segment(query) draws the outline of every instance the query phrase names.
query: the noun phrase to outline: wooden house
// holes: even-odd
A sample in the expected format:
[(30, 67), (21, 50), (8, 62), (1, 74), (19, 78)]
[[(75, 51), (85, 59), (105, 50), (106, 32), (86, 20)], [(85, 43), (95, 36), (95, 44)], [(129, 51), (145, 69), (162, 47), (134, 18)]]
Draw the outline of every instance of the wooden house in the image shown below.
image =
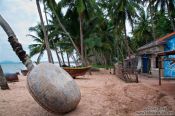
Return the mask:
[[(159, 72), (158, 65), (158, 59), (157, 55), (159, 52), (163, 52), (173, 50), (175, 50), (175, 32), (174, 32), (165, 36), (150, 43), (140, 47), (137, 51), (138, 61), (137, 69), (140, 69), (142, 73), (145, 73), (150, 74), (155, 77), (158, 77)], [(163, 68), (163, 70), (161, 72), (162, 77), (167, 78), (175, 78), (175, 66), (174, 66), (170, 63), (173, 61), (162, 61), (161, 64)], [(175, 55), (171, 55), (170, 58), (175, 58)]]

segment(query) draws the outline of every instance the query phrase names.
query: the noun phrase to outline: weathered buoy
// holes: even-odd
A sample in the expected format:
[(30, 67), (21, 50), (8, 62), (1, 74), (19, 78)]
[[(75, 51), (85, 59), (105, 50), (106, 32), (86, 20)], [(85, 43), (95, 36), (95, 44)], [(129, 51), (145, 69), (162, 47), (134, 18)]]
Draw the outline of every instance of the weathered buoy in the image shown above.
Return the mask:
[(66, 113), (71, 111), (75, 109), (79, 102), (81, 97), (80, 90), (76, 83), (72, 78), (66, 71), (59, 67), (53, 64), (47, 63), (43, 63), (45, 64), (40, 64), (36, 66), (28, 73), (27, 82), (28, 87), (29, 91), (33, 97), (42, 107), (51, 112), (58, 113)]

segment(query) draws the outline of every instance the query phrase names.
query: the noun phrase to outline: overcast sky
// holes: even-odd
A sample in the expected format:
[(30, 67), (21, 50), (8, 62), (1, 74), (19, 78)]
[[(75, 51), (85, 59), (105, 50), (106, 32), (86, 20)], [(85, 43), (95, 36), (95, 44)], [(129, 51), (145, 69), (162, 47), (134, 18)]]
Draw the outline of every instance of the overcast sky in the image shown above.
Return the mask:
[[(0, 0), (0, 13), (3, 17), (10, 25), (14, 31), (23, 47), (27, 52), (28, 54), (28, 45), (32, 43), (32, 38), (28, 37), (25, 36), (30, 33), (28, 32), (29, 27), (34, 26), (39, 22), (39, 17), (37, 13), (37, 9), (36, 7), (35, 0)], [(8, 42), (8, 38), (5, 32), (0, 27), (0, 62), (5, 61), (12, 61), (19, 62), (19, 60), (18, 58), (13, 51), (9, 43)]]
[[(28, 53), (27, 54), (29, 53), (28, 45), (32, 44), (33, 43), (33, 39), (29, 37), (25, 36), (31, 32), (28, 31), (29, 27), (35, 26), (38, 22), (40, 22), (35, 0), (0, 0), (0, 13), (3, 17), (9, 24), (12, 28), (17, 36), (17, 37), (19, 41), (22, 45), (24, 50)], [(8, 38), (6, 34), (2, 29), (0, 26), (0, 62), (7, 61), (20, 62), (17, 56), (16, 55), (13, 51), (8, 41)], [(47, 61), (47, 56), (45, 51), (45, 55), (44, 55), (41, 60), (43, 61)], [(55, 52), (51, 52), (53, 53), (54, 61), (57, 61), (57, 58)], [(31, 58), (33, 59), (31, 60), (36, 61), (37, 57), (37, 55)], [(56, 2), (60, 1), (61, 0), (56, 0)], [(42, 5), (41, 3), (41, 7), (42, 9)], [(44, 13), (43, 14), (44, 16)]]

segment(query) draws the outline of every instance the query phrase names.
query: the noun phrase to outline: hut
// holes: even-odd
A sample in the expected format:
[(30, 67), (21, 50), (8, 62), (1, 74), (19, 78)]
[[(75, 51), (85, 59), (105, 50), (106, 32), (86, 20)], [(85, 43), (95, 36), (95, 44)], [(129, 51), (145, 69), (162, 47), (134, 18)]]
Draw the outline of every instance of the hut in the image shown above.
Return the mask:
[[(138, 63), (138, 65), (142, 73), (146, 73), (149, 74), (154, 77), (158, 77), (159, 75), (158, 59), (157, 54), (161, 52), (163, 52), (175, 50), (175, 32), (168, 34), (165, 36), (156, 40), (137, 49)], [(161, 66), (162, 64), (163, 70), (161, 72), (161, 76), (166, 79), (167, 78), (175, 78), (175, 66), (174, 66), (170, 63), (173, 61), (163, 60), (165, 61), (161, 61)], [(175, 55), (170, 55), (169, 58), (175, 58)], [(164, 58), (166, 57), (168, 56), (164, 56)]]

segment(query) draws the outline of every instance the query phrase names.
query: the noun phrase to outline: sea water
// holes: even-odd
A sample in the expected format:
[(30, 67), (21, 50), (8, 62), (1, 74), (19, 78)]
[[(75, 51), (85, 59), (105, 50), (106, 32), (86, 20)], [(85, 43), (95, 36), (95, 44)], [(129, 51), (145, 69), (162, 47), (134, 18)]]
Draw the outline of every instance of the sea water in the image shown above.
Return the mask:
[(19, 72), (20, 74), (21, 70), (23, 70), (27, 68), (21, 63), (3, 63), (1, 64), (0, 64), (2, 68), (4, 73), (14, 73)]
[[(0, 63), (0, 64), (2, 68), (4, 73), (14, 73), (19, 72), (20, 74), (22, 69), (23, 70), (27, 68), (20, 62), (18, 63)], [(73, 67), (76, 66), (75, 63), (71, 62), (70, 61), (70, 65)], [(59, 66), (59, 63), (57, 62), (53, 64), (55, 64), (55, 65)], [(66, 61), (66, 65), (69, 65), (67, 63)], [(46, 62), (41, 62), (44, 63)]]

